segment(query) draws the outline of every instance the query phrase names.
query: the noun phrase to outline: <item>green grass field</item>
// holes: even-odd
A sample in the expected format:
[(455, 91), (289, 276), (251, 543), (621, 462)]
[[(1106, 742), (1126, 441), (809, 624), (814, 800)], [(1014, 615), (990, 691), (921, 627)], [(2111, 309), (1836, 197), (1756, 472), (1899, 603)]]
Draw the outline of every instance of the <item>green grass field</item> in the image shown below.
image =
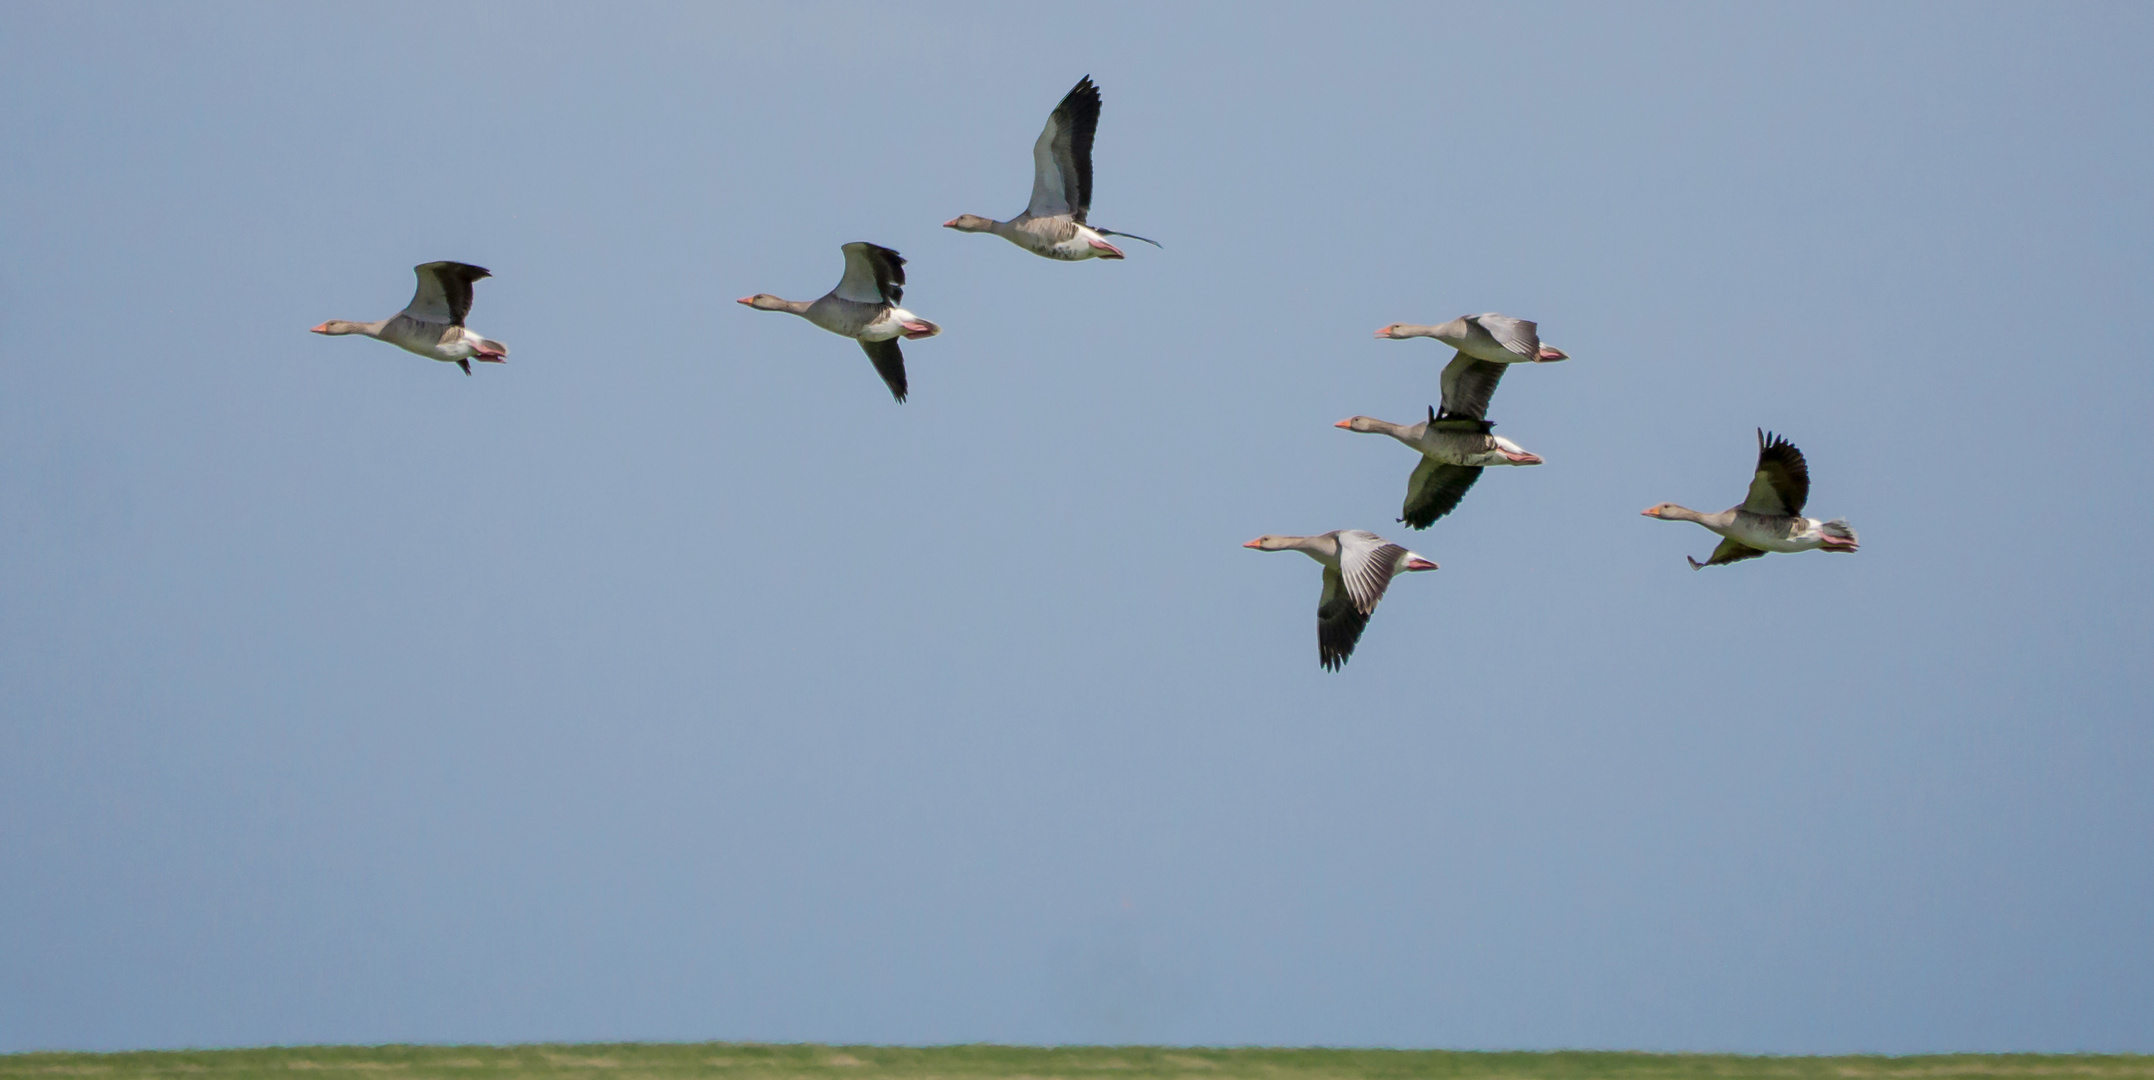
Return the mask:
[(488, 1046), (338, 1046), (112, 1053), (29, 1053), (0, 1055), (0, 1080), (53, 1080), (59, 1078), (202, 1080), (509, 1080), (872, 1080), (885, 1077), (1004, 1078), (1011, 1080), (1109, 1080), (1168, 1077), (1178, 1080), (1337, 1080), (1396, 1077), (1485, 1078), (1808, 1078), (2089, 1077), (2154, 1079), (2154, 1055), (1952, 1055), (1909, 1057), (1750, 1057), (1730, 1055), (1605, 1052), (1483, 1052), (1235, 1048), (954, 1046), (921, 1048), (798, 1044), (635, 1044)]

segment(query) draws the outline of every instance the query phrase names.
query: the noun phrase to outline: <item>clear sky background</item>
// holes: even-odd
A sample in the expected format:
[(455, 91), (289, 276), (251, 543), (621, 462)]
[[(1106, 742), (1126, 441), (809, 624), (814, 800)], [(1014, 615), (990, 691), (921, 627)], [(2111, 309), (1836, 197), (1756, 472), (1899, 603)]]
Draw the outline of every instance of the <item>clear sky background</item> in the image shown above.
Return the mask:
[[(2118, 5), (1507, 6), (671, 7), (6, 4), (0, 22), (0, 1050), (331, 1042), (645, 1039), (1115, 1041), (1776, 1051), (2154, 1050), (2154, 576), (2148, 566), (2154, 290), (2154, 8)], [(1435, 398), (1443, 347), (1371, 339), (1375, 326), (1492, 310), (1534, 319), (1574, 360), (1510, 373), (1490, 415), (1547, 466), (1496, 471), (1427, 534), (1394, 525), (1412, 453), (1330, 425), (1357, 412), (1410, 422)], [(1087, 72), (1103, 86), (1094, 221), (1161, 240), (1120, 263), (1057, 264), (938, 224), (1025, 205), (1032, 142), (1053, 103)], [(1637, 515), (1663, 499), (1716, 510), (1742, 497), (1760, 425), (1787, 433), (1811, 461), (1811, 513), (1853, 520), (1861, 554), (1780, 556), (1693, 574), (1715, 537)], [(909, 257), (908, 306), (946, 331), (910, 344), (913, 400), (895, 406), (854, 344), (734, 298), (822, 295), (854, 239)], [(1397, 582), (1343, 674), (1315, 663), (1316, 565), (1238, 548), (1254, 535), (1355, 527), (1404, 538), (1444, 568)], [(391, 315), (436, 258), (489, 266), (470, 322), (513, 352), (473, 378), (373, 341), (309, 336), (318, 321)]]

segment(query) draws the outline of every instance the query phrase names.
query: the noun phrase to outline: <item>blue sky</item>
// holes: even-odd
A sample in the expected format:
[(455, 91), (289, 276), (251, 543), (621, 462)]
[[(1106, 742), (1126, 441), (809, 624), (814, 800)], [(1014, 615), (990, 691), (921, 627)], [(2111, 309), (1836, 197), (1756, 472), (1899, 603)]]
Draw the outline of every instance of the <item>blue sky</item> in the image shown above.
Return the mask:
[[(2138, 5), (1364, 7), (804, 7), (787, 9), (7, 5), (0, 20), (0, 644), (0, 1050), (326, 1042), (638, 1039), (1118, 1041), (1778, 1051), (2154, 1050), (2154, 764), (2148, 425), (2154, 13)], [(1530, 318), (1575, 359), (1507, 377), (1490, 416), (1548, 465), (1495, 473), (1413, 546), (1444, 567), (1397, 583), (1343, 674), (1316, 667), (1314, 565), (1237, 547), (1258, 533), (1394, 526), (1411, 453), (1330, 425), (1356, 412), (1410, 421), (1434, 398), (1443, 348), (1370, 339), (1375, 326), (1493, 310)], [(1161, 240), (1118, 263), (1055, 264), (939, 222), (1021, 209), (1045, 112), (1084, 73), (1103, 87), (1093, 220)], [(1814, 513), (1853, 519), (1859, 556), (1784, 555), (1694, 575), (1711, 535), (1637, 516), (1663, 499), (1714, 510), (1740, 498), (1763, 425), (1808, 453)], [(855, 345), (733, 298), (821, 295), (858, 239), (909, 257), (908, 307), (946, 330), (909, 345), (913, 399), (894, 406)], [(476, 376), (309, 325), (392, 314), (428, 259), (487, 265), (470, 323), (514, 351)]]

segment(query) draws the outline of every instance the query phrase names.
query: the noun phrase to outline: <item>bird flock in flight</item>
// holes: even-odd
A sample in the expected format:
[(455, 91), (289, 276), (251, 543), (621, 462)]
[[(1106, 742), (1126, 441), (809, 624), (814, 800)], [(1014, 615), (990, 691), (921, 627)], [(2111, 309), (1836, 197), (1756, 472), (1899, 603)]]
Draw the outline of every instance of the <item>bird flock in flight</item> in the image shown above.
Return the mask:
[[(1536, 322), (1485, 312), (1430, 327), (1396, 323), (1375, 331), (1380, 339), (1432, 338), (1456, 351), (1440, 376), (1440, 405), (1429, 407), (1426, 419), (1405, 425), (1360, 415), (1336, 423), (1341, 429), (1389, 436), (1420, 453), (1398, 521), (1418, 531), (1453, 511), (1488, 466), (1538, 466), (1544, 460), (1492, 431), (1488, 403), (1509, 364), (1562, 362), (1569, 354), (1540, 341)], [(959, 232), (995, 234), (1034, 254), (1059, 261), (1125, 258), (1109, 236), (1158, 243), (1087, 222), (1093, 187), (1091, 153), (1102, 101), (1097, 87), (1087, 75), (1055, 107), (1034, 146), (1035, 181), (1026, 211), (1005, 222), (965, 213), (943, 224)], [(1696, 523), (1724, 538), (1706, 561), (1688, 560), (1695, 570), (1778, 552), (1854, 552), (1859, 540), (1844, 518), (1824, 521), (1803, 516), (1809, 482), (1805, 458), (1791, 442), (1759, 430), (1756, 470), (1743, 503), (1717, 513), (1702, 513), (1671, 502), (1645, 509), (1645, 517)], [(824, 330), (857, 340), (898, 403), (907, 400), (908, 386), (900, 339), (924, 339), (941, 333), (941, 327), (902, 308), (905, 260), (892, 249), (865, 242), (843, 244), (845, 271), (834, 289), (814, 301), (786, 300), (764, 292), (737, 301), (757, 310), (794, 313)], [(1323, 565), (1323, 589), (1318, 609), (1319, 661), (1332, 671), (1344, 665), (1395, 575), (1437, 569), (1436, 562), (1367, 531), (1349, 528), (1312, 536), (1264, 535), (1243, 546), (1262, 551), (1300, 551)], [(472, 373), (471, 362), (505, 363), (509, 348), (465, 327), (476, 281), (492, 275), (483, 267), (440, 260), (417, 266), (418, 290), (403, 312), (376, 322), (327, 321), (313, 328), (316, 334), (369, 336)]]

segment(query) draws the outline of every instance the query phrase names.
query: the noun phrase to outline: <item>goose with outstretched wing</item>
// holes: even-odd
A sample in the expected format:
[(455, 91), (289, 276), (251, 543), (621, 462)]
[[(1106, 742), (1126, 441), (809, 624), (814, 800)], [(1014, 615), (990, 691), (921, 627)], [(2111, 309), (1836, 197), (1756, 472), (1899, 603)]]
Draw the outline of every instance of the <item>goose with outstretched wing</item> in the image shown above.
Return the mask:
[(1334, 426), (1357, 432), (1387, 435), (1418, 451), (1423, 457), (1411, 475), (1400, 521), (1415, 529), (1424, 529), (1453, 510), (1477, 481), (1484, 467), (1502, 465), (1540, 465), (1543, 459), (1503, 437), (1494, 435), (1486, 414), (1490, 398), (1508, 365), (1480, 359), (1460, 350), (1441, 376), (1442, 409), (1430, 408), (1427, 420), (1406, 426), (1366, 416), (1357, 416), (1337, 422)]
[(1242, 546), (1263, 551), (1301, 551), (1323, 566), (1323, 589), (1318, 610), (1320, 666), (1336, 671), (1347, 662), (1382, 596), (1397, 573), (1436, 570), (1437, 563), (1363, 530), (1340, 530), (1313, 536), (1264, 535)]
[(899, 340), (935, 337), (942, 328), (899, 307), (905, 286), (904, 259), (894, 250), (863, 242), (843, 244), (845, 271), (836, 287), (815, 301), (790, 301), (765, 293), (742, 298), (737, 302), (761, 310), (797, 314), (825, 330), (857, 340), (898, 403), (907, 399), (908, 382)]
[(1759, 456), (1744, 503), (1718, 513), (1706, 514), (1672, 503), (1661, 503), (1642, 511), (1642, 515), (1665, 520), (1694, 522), (1723, 537), (1722, 542), (1704, 563), (1685, 556), (1694, 569), (1731, 563), (1775, 553), (1814, 550), (1848, 553), (1858, 550), (1858, 538), (1845, 519), (1820, 520), (1802, 516), (1809, 489), (1808, 465), (1800, 450), (1783, 438), (1760, 429), (1757, 433)]
[(1064, 97), (1051, 114), (1033, 149), (1035, 173), (1031, 200), (1023, 213), (1007, 222), (965, 213), (943, 224), (962, 232), (990, 232), (1038, 255), (1066, 262), (1092, 258), (1123, 259), (1125, 252), (1105, 238), (1118, 235), (1159, 246), (1155, 240), (1092, 226), (1087, 221), (1092, 195), (1092, 150), (1101, 104), (1099, 90), (1088, 74)]
[(484, 268), (460, 262), (436, 261), (413, 267), (417, 280), (416, 294), (404, 310), (386, 319), (364, 323), (345, 320), (330, 320), (311, 328), (311, 332), (329, 336), (360, 335), (385, 341), (405, 350), (437, 361), (457, 364), (468, 377), (472, 360), (504, 364), (509, 348), (468, 329), (464, 324), (474, 297), (473, 283), (492, 275)]

